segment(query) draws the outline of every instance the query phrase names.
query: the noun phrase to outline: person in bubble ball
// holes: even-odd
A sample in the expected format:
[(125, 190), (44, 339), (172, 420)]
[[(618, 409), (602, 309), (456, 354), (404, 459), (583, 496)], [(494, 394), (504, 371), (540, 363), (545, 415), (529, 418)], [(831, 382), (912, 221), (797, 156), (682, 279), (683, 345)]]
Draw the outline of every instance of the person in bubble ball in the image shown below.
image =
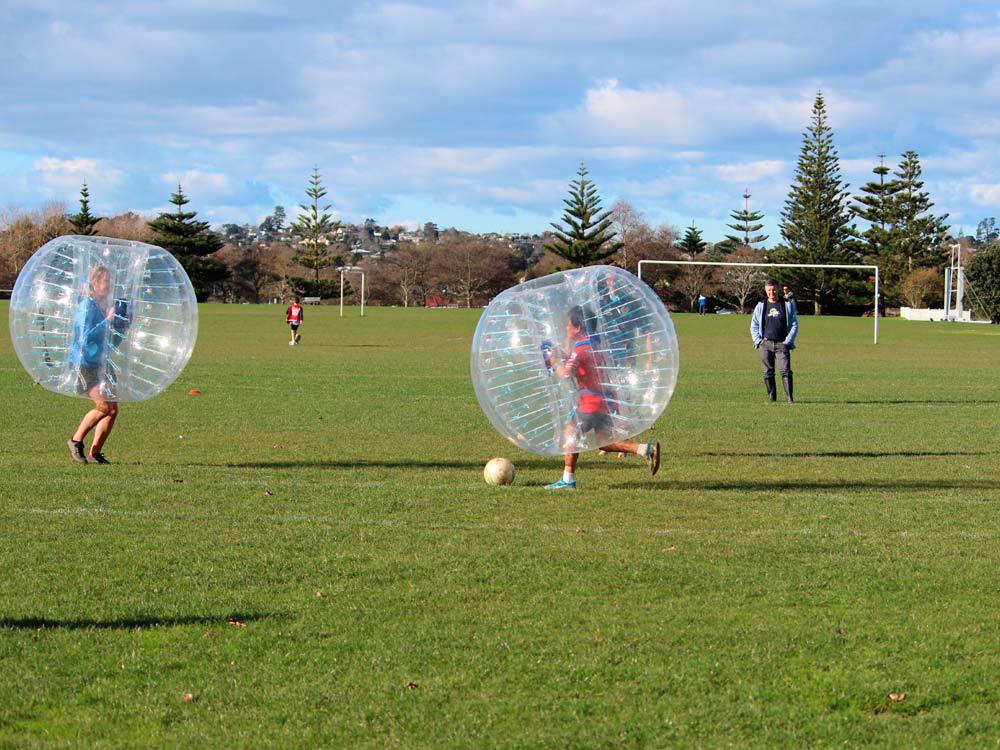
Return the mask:
[[(68, 444), (72, 458), (79, 463), (109, 464), (102, 450), (114, 426), (119, 410), (117, 402), (108, 400), (103, 390), (102, 369), (105, 363), (110, 326), (112, 329), (117, 306), (109, 304), (110, 276), (107, 267), (98, 265), (92, 268), (89, 274), (89, 291), (79, 304), (74, 321), (69, 361), (78, 371), (77, 392), (88, 396), (93, 401), (94, 407), (86, 413)], [(84, 453), (84, 440), (91, 431), (95, 432), (89, 454)]]
[[(600, 383), (597, 359), (586, 326), (586, 317), (582, 308), (576, 305), (569, 312), (567, 320), (567, 352), (557, 352), (550, 346), (543, 346), (543, 356), (547, 367), (559, 377), (573, 378), (577, 389), (577, 402), (572, 419), (566, 430), (566, 444), (571, 444), (578, 430), (583, 433), (593, 431), (601, 450), (606, 453), (632, 453), (646, 458), (653, 476), (658, 472), (660, 461), (660, 446), (658, 442), (639, 443), (632, 441), (611, 442), (612, 426), (610, 395)], [(561, 479), (546, 486), (548, 490), (576, 490), (575, 471), (579, 456), (579, 452), (566, 452), (564, 460), (564, 471)]]

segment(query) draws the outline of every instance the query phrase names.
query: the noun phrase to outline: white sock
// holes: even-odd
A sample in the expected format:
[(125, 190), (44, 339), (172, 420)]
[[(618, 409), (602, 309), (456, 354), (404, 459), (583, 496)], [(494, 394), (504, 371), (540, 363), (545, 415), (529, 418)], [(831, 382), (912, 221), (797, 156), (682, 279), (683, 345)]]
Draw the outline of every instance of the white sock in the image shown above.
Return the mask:
[(650, 455), (651, 451), (651, 447), (649, 443), (641, 445), (637, 453), (641, 456), (646, 457)]
[(575, 483), (575, 473), (571, 471), (564, 469), (562, 480), (567, 483)]

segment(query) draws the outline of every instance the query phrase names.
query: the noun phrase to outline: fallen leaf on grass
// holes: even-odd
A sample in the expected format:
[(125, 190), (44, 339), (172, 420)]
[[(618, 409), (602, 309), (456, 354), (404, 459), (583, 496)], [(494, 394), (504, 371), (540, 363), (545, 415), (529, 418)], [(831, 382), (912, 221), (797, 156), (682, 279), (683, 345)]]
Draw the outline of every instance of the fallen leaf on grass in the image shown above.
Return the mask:
[(887, 697), (894, 702), (900, 702), (906, 699), (908, 693), (898, 693), (890, 692)]
[(820, 520), (825, 520), (829, 519), (830, 516), (827, 514), (821, 514), (819, 517)]
[(198, 702), (198, 697), (193, 694), (189, 692), (185, 692), (182, 697), (184, 702)]
[(318, 598), (322, 598), (325, 596), (323, 592), (321, 590), (317, 590), (314, 595)]
[(274, 493), (269, 490), (266, 489), (264, 492), (264, 495), (269, 497), (274, 495)]
[(176, 478), (172, 480), (175, 483), (184, 483), (185, 480), (181, 478)]
[(246, 627), (245, 623), (235, 617), (230, 617), (227, 621), (227, 625), (234, 627)]
[(273, 444), (272, 447), (272, 449), (282, 449), (283, 447), (282, 445), (278, 444)]
[(663, 549), (662, 551), (666, 552), (670, 552), (678, 550), (677, 549), (676, 544), (671, 546)]
[(210, 638), (212, 638), (217, 637), (218, 633), (212, 629), (208, 629), (205, 634), (205, 637)]
[(412, 690), (416, 689), (418, 687), (417, 683), (416, 683), (412, 681), (407, 681), (405, 685), (406, 689)]
[(154, 587), (153, 589), (152, 587), (152, 593), (156, 594), (160, 593), (160, 589), (158, 587)]
[(197, 389), (190, 389), (187, 395), (192, 396), (197, 395), (201, 395), (201, 391)]
[(186, 437), (182, 434), (178, 436), (180, 440), (182, 440)]

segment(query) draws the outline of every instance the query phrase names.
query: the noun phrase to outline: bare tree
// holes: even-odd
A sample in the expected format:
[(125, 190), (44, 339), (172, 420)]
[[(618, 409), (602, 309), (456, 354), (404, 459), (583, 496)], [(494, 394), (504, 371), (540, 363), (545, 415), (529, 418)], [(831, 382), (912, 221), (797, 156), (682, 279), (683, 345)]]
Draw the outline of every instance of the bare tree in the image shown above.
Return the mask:
[(935, 269), (925, 268), (913, 271), (904, 278), (900, 286), (900, 294), (909, 307), (918, 308), (926, 307), (933, 303), (942, 301), (941, 286), (941, 273)]
[(670, 285), (671, 291), (678, 293), (688, 304), (688, 309), (693, 310), (699, 296), (709, 291), (714, 274), (711, 266), (684, 266)]
[[(720, 292), (728, 299), (736, 303), (742, 313), (747, 313), (747, 301), (754, 293), (760, 289), (767, 275), (762, 269), (751, 267), (733, 267), (724, 269), (721, 276), (720, 285)], [(763, 253), (755, 250), (750, 247), (741, 247), (728, 255), (727, 262), (735, 262), (756, 263), (763, 262)]]
[(635, 267), (640, 256), (639, 246), (648, 241), (652, 234), (652, 230), (650, 226), (644, 219), (643, 215), (625, 200), (620, 199), (612, 205), (610, 215), (617, 240), (623, 245), (610, 260), (613, 264), (630, 271), (635, 272)]
[(137, 213), (129, 211), (113, 217), (101, 219), (95, 226), (95, 233), (102, 236), (141, 242), (147, 242), (152, 234), (147, 221)]
[(508, 247), (495, 245), (476, 238), (468, 237), (443, 241), (434, 247), (430, 270), (432, 282), (447, 296), (457, 298), (467, 307), (487, 300), (500, 291), (516, 283), (514, 271), (515, 259)]
[(412, 246), (404, 246), (384, 258), (374, 267), (372, 275), (372, 299), (381, 299), (391, 304), (399, 303), (406, 307), (423, 304), (427, 288), (429, 262), (433, 256), (431, 246), (421, 244)]
[(12, 283), (24, 264), (38, 248), (53, 238), (72, 233), (72, 228), (66, 216), (66, 204), (59, 202), (49, 202), (39, 209), (31, 211), (16, 209), (9, 210), (0, 215), (0, 265), (5, 285)]

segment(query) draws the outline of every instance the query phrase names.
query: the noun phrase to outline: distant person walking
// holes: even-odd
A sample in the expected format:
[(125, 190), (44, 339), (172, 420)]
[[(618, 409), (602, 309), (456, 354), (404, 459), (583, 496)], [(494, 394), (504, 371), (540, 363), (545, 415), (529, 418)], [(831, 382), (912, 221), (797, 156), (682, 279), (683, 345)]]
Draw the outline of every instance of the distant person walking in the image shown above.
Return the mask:
[(788, 285), (783, 285), (782, 289), (783, 291), (784, 299), (790, 301), (795, 301), (794, 293)]
[(286, 310), (286, 323), (290, 326), (291, 336), (290, 345), (295, 345), (299, 343), (301, 338), (297, 331), (304, 319), (304, 312), (298, 296), (294, 296), (291, 304)]
[(698, 305), (699, 315), (705, 315), (707, 311), (707, 304), (708, 300), (704, 294), (700, 294), (698, 298)]
[(759, 350), (763, 376), (769, 401), (776, 401), (776, 392), (775, 369), (776, 364), (782, 379), (787, 401), (793, 404), (793, 376), (790, 359), (798, 331), (797, 309), (793, 298), (783, 300), (779, 298), (777, 281), (769, 278), (764, 287), (766, 299), (756, 305), (751, 320), (750, 331), (754, 347)]

